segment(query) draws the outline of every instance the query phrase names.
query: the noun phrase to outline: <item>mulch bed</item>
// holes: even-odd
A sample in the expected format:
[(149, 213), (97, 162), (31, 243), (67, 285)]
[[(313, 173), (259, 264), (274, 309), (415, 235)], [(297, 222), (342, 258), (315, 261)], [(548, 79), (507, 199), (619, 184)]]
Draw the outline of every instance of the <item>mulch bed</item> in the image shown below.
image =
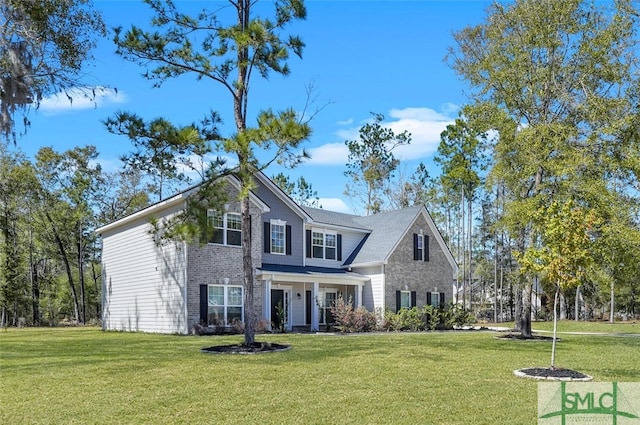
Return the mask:
[(514, 374), (519, 377), (543, 380), (577, 381), (589, 381), (593, 379), (591, 376), (570, 369), (556, 368), (541, 368), (537, 367), (535, 368), (527, 368), (514, 371)]
[(250, 345), (240, 344), (222, 345), (207, 347), (201, 349), (202, 353), (221, 354), (250, 354), (269, 353), (285, 351), (291, 348), (291, 346), (283, 344), (264, 342), (255, 342)]
[[(500, 336), (496, 336), (496, 339), (512, 340), (535, 341), (553, 341), (553, 336), (534, 335), (527, 337), (524, 336), (519, 333), (509, 333)], [(560, 341), (560, 338), (556, 338), (556, 341)]]

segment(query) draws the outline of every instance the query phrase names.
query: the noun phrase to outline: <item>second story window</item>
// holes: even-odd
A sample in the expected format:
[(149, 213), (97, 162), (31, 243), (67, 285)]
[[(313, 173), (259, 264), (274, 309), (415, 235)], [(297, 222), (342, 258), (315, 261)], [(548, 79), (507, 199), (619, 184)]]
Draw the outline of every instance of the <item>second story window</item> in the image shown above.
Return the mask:
[(310, 258), (342, 261), (341, 255), (341, 235), (321, 229), (315, 229), (311, 230), (307, 230), (307, 257)]
[(413, 248), (414, 260), (421, 261), (429, 261), (429, 236), (421, 234), (413, 234)]
[(270, 235), (271, 243), (270, 252), (274, 254), (285, 254), (285, 222), (273, 221), (270, 224), (271, 233)]
[(335, 260), (336, 258), (336, 241), (337, 235), (335, 234), (326, 234), (325, 237), (325, 258), (328, 259)]
[(242, 224), (241, 215), (238, 213), (227, 213), (221, 214), (209, 209), (208, 216), (215, 229), (213, 236), (209, 241), (211, 243), (224, 245), (241, 246), (242, 234), (241, 230)]
[(313, 251), (312, 258), (324, 258), (324, 233), (320, 232), (315, 232), (315, 230), (312, 234), (312, 247)]
[(277, 219), (271, 219), (270, 221), (266, 221), (263, 223), (264, 227), (263, 240), (263, 252), (268, 254), (287, 255), (292, 255), (292, 226), (285, 221)]

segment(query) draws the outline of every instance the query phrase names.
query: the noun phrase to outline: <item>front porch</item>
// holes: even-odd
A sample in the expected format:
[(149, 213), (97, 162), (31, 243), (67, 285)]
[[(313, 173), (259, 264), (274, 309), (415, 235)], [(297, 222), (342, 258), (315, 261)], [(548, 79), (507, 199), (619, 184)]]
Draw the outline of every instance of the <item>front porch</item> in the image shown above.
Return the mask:
[(264, 264), (257, 274), (257, 278), (263, 281), (263, 298), (261, 319), (267, 322), (273, 330), (282, 329), (289, 331), (296, 329), (303, 331), (318, 331), (324, 329), (333, 322), (330, 309), (339, 296), (346, 300), (351, 300), (355, 308), (362, 306), (362, 298), (363, 288), (369, 278), (365, 276), (339, 269), (333, 269), (314, 267), (286, 266)]

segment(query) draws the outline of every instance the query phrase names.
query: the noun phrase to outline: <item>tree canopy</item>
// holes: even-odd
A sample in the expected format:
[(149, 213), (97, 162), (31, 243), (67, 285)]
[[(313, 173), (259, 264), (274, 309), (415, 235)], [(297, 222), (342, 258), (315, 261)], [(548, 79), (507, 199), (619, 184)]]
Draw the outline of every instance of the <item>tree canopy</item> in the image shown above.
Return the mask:
[[(101, 15), (93, 10), (88, 0), (3, 0), (0, 4), (0, 133), (1, 138), (16, 140), (19, 132), (16, 128), (16, 115), (21, 114), (25, 131), (29, 124), (27, 116), (30, 109), (38, 107), (40, 102), (45, 96), (69, 90), (83, 85), (83, 66), (92, 58), (91, 51), (95, 46), (97, 38), (107, 34)], [(90, 98), (94, 96), (92, 88), (84, 87), (83, 94)]]

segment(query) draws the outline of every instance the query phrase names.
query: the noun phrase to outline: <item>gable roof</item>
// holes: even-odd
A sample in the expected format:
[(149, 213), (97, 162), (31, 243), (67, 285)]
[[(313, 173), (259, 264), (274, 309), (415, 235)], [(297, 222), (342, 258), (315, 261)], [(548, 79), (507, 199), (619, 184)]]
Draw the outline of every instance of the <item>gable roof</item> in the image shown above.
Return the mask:
[[(168, 198), (162, 200), (112, 222), (95, 229), (95, 233), (99, 235), (104, 232), (109, 231), (143, 217), (151, 216), (171, 207), (185, 203), (188, 197), (197, 192), (200, 187), (203, 183), (199, 183), (184, 190)], [(270, 210), (269, 206), (265, 203), (254, 193), (250, 191), (249, 196), (252, 202), (265, 212)], [(236, 177), (231, 175), (222, 177), (239, 190), (241, 184)]]
[(356, 221), (368, 227), (372, 231), (366, 241), (349, 263), (345, 262), (345, 265), (351, 265), (386, 262), (418, 216), (425, 208), (422, 206), (414, 206), (398, 210), (382, 212), (368, 216), (360, 217), (356, 218)]
[(365, 227), (356, 220), (363, 217), (350, 214), (331, 211), (323, 209), (302, 206), (302, 208), (312, 219), (313, 223), (329, 225), (331, 226), (348, 228), (356, 230), (371, 231), (372, 229)]
[(457, 270), (457, 264), (425, 206), (417, 205), (391, 211), (386, 211), (367, 216), (360, 216), (314, 208), (302, 207), (307, 214), (311, 217), (314, 223), (323, 224), (368, 232), (344, 263), (343, 266), (361, 266), (373, 264), (382, 264), (386, 262), (409, 230), (411, 226), (420, 215), (424, 217), (430, 230), (446, 256), (453, 269)]

